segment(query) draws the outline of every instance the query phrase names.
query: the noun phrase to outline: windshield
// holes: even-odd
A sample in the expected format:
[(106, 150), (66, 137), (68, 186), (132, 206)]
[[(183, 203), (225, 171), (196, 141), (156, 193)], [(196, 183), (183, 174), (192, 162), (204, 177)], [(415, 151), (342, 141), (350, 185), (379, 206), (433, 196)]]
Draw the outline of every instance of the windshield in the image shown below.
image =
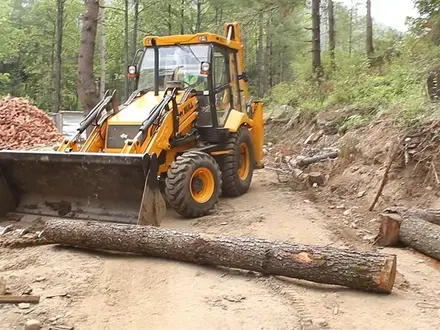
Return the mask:
[[(207, 61), (209, 45), (199, 45), (179, 45), (159, 47), (159, 90), (165, 90), (165, 86), (168, 81), (182, 81), (185, 88), (191, 87), (199, 91), (207, 90), (207, 76), (201, 73), (201, 62)], [(147, 48), (143, 57), (140, 68), (138, 89), (151, 88), (154, 86), (154, 48)]]

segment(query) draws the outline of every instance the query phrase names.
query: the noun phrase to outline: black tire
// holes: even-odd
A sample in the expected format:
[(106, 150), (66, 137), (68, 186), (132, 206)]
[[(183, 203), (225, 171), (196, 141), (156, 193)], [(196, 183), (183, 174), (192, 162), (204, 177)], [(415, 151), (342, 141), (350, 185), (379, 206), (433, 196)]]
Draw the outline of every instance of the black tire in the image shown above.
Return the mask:
[[(218, 201), (221, 193), (221, 172), (217, 163), (213, 157), (206, 153), (197, 151), (190, 151), (178, 156), (168, 171), (165, 183), (165, 191), (169, 204), (176, 212), (185, 217), (190, 218), (204, 216), (210, 212)], [(204, 189), (207, 189), (204, 194)]]
[[(242, 195), (248, 191), (252, 180), (254, 168), (254, 155), (251, 134), (247, 128), (243, 126), (239, 129), (237, 133), (231, 133), (227, 143), (227, 149), (230, 153), (221, 157), (219, 162), (222, 173), (222, 195), (230, 197), (236, 197)], [(246, 177), (240, 177), (239, 171), (241, 163), (241, 159), (240, 146), (243, 144), (247, 145), (249, 166)]]

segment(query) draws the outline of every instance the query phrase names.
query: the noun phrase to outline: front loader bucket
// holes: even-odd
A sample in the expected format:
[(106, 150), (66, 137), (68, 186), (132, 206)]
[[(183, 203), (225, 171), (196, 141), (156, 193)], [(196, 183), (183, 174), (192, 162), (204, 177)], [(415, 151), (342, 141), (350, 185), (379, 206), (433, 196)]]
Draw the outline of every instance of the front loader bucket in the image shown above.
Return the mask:
[(40, 217), (57, 217), (78, 219), (132, 223), (136, 223), (139, 213), (147, 174), (150, 167), (150, 157), (146, 155), (128, 155), (97, 153), (74, 153), (23, 151), (0, 151), (0, 217), (12, 213), (20, 215), (30, 215)]

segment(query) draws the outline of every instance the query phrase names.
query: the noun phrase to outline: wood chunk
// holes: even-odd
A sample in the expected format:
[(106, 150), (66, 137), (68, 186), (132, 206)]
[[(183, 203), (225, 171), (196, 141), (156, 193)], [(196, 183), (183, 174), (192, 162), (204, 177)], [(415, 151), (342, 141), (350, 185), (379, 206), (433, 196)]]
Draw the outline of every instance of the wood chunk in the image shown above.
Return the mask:
[(308, 175), (308, 180), (310, 185), (312, 186), (315, 184), (317, 184), (319, 186), (323, 186), (325, 181), (325, 179), (321, 172), (310, 172)]

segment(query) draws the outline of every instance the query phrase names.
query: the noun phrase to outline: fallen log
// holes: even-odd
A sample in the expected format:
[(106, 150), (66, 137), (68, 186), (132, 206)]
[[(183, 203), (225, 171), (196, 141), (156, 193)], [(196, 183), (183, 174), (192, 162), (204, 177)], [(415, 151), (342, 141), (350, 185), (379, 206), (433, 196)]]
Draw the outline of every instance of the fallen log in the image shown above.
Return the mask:
[(5, 303), (10, 303), (14, 304), (23, 303), (38, 303), (40, 300), (40, 296), (22, 295), (18, 296), (14, 295), (0, 295), (0, 304)]
[(320, 161), (328, 159), (334, 159), (338, 157), (339, 155), (339, 151), (333, 151), (324, 154), (306, 158), (304, 158), (298, 161), (297, 164), (298, 167), (305, 167), (314, 163), (320, 162)]
[(303, 245), (285, 242), (273, 242), (259, 238), (215, 236), (208, 234), (172, 229), (133, 225), (111, 224), (96, 222), (60, 220), (56, 219), (46, 222), (43, 234), (48, 244), (58, 244), (89, 249), (128, 252), (172, 259), (206, 265), (245, 269), (267, 274), (278, 275), (321, 283), (345, 286), (350, 288), (373, 292), (391, 293), (394, 284), (396, 272), (396, 255), (357, 252), (325, 246), (324, 247)]
[(377, 244), (384, 246), (396, 246), (399, 242), (435, 259), (440, 260), (440, 226), (437, 225), (418, 217), (412, 217), (402, 216), (396, 213), (381, 214), (381, 224), (377, 240)]
[(423, 219), (430, 222), (434, 224), (440, 225), (440, 210), (428, 208), (428, 209), (409, 208), (405, 207), (391, 207), (384, 210), (385, 213), (396, 213), (400, 215), (401, 216), (409, 218), (418, 218)]

